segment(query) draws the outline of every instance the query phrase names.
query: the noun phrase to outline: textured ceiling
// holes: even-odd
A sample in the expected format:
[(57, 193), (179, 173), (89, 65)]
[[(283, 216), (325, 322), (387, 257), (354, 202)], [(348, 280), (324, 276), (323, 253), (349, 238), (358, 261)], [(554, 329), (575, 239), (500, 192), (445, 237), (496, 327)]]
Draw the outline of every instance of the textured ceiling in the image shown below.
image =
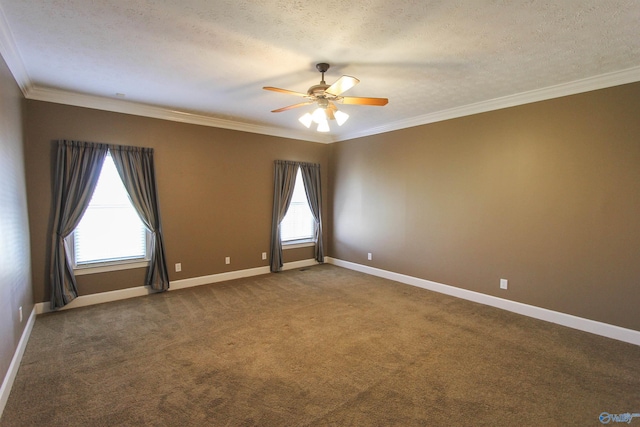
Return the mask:
[[(361, 0), (357, 2), (289, 0), (0, 0), (0, 48), (26, 97), (160, 116), (163, 110), (176, 119), (296, 138), (328, 142), (419, 124), (444, 111), (465, 111), (463, 107), (623, 71), (623, 82), (640, 80), (640, 0), (487, 1)], [(304, 128), (297, 120), (310, 106), (274, 114), (269, 111), (301, 101), (294, 96), (261, 90), (263, 86), (275, 86), (301, 92), (320, 81), (316, 62), (329, 62), (331, 66), (324, 79), (330, 84), (343, 74), (358, 77), (362, 82), (344, 95), (390, 98), (387, 107), (345, 105), (339, 107), (352, 117), (341, 128), (332, 122), (330, 136)]]

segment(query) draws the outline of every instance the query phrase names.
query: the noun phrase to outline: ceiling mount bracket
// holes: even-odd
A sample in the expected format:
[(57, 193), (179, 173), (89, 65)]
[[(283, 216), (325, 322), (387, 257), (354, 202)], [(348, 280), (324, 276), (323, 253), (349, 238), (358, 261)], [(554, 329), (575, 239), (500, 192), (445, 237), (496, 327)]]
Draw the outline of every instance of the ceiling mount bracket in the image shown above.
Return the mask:
[(327, 63), (317, 63), (316, 65), (316, 69), (322, 73), (321, 82), (321, 84), (326, 84), (324, 80), (324, 74), (330, 67), (331, 66)]

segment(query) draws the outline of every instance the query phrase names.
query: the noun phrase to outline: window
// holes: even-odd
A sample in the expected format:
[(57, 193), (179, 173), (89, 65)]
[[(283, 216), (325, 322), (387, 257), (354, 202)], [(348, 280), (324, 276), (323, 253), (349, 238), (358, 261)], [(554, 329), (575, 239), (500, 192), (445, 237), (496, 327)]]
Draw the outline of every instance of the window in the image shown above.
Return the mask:
[[(107, 153), (97, 185), (89, 205), (76, 229), (67, 239), (67, 245), (71, 250), (71, 257), (74, 262), (73, 266), (77, 274), (127, 268), (139, 267), (147, 264), (149, 249), (149, 234), (130, 201), (124, 186), (110, 154)], [(93, 267), (92, 271), (82, 271)], [(97, 271), (95, 267), (100, 267)]]
[(315, 220), (309, 206), (303, 181), (300, 169), (298, 167), (292, 200), (285, 216), (281, 223), (281, 241), (286, 245), (313, 242), (315, 235)]

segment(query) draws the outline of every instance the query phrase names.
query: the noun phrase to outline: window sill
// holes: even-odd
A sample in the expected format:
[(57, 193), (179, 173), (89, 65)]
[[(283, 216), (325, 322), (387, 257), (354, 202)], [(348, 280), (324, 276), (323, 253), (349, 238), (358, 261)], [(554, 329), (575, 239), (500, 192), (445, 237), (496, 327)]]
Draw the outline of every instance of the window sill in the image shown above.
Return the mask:
[(313, 240), (294, 240), (296, 241), (282, 242), (282, 248), (283, 250), (294, 249), (298, 248), (315, 246), (315, 241)]
[(114, 264), (97, 264), (82, 266), (74, 268), (74, 276), (93, 274), (106, 272), (140, 268), (144, 268), (149, 265), (149, 261), (145, 260), (141, 261), (126, 262)]

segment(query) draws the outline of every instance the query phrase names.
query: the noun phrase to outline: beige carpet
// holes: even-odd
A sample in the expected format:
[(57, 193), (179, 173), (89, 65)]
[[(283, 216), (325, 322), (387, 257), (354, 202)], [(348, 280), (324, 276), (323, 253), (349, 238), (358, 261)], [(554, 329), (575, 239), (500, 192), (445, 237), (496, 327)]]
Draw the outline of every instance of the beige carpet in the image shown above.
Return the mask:
[[(600, 413), (640, 413), (640, 347), (589, 334), (325, 264), (309, 269), (266, 275), (45, 315), (38, 317), (0, 424), (4, 426), (442, 426), (598, 426)], [(629, 425), (640, 425), (640, 418), (634, 418)]]

